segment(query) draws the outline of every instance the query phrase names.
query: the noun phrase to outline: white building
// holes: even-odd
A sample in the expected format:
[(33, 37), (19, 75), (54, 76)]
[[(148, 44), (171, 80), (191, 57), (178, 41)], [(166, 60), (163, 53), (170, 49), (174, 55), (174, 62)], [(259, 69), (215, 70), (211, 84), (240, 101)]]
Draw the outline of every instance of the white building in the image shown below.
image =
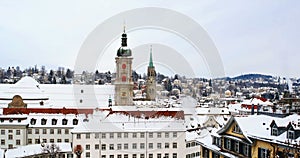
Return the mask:
[[(183, 115), (182, 111), (167, 112), (141, 111), (119, 111), (117, 112), (111, 112), (106, 115), (101, 114), (99, 115), (93, 115), (93, 118), (79, 125), (72, 130), (73, 138), (73, 149), (81, 149), (77, 152), (82, 152), (81, 156), (86, 158), (90, 157), (111, 158), (161, 158), (165, 157), (180, 158), (185, 157), (185, 131)], [(176, 112), (178, 116), (173, 116)]]

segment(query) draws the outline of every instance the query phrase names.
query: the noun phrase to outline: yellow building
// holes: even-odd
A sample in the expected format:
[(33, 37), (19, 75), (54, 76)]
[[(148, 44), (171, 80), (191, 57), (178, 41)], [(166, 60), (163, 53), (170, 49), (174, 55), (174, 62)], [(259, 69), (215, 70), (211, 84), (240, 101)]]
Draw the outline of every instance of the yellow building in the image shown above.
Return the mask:
[(200, 149), (201, 155), (200, 157), (207, 158), (217, 158), (238, 157), (261, 158), (298, 158), (300, 154), (300, 119), (299, 115), (294, 115), (288, 116), (284, 118), (278, 118), (269, 116), (261, 115), (249, 115), (251, 116), (237, 117), (231, 117), (230, 119), (224, 127), (217, 131), (211, 130), (206, 138), (197, 139), (201, 145)]

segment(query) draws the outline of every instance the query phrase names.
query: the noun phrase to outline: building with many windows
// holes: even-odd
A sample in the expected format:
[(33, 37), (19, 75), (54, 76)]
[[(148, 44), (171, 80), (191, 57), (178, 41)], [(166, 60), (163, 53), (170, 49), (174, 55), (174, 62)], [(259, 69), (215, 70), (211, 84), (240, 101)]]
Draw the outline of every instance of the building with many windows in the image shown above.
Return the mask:
[(84, 157), (117, 158), (169, 158), (178, 158), (185, 157), (185, 132), (183, 111), (165, 111), (161, 112), (147, 111), (114, 111), (116, 112), (111, 112), (104, 116), (98, 116), (94, 115), (92, 119), (83, 123), (72, 130), (73, 145), (73, 149), (80, 149), (79, 153)]

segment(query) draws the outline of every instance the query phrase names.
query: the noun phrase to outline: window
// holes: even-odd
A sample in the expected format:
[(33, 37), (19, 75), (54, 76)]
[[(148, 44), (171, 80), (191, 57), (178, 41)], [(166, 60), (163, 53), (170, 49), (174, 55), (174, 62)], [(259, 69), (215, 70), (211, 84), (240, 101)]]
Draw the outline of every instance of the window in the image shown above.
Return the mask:
[(102, 138), (105, 139), (106, 137), (106, 133), (102, 133)]
[(278, 136), (278, 129), (276, 128), (271, 128), (271, 135), (276, 136)]
[(61, 134), (61, 129), (57, 129), (57, 134)]
[(230, 139), (226, 139), (225, 137), (225, 148), (227, 149), (231, 149), (231, 140)]
[(114, 144), (110, 144), (109, 147), (110, 150), (114, 150)]
[(13, 133), (13, 130), (8, 130), (8, 133)]
[(153, 138), (153, 133), (151, 131), (149, 134), (149, 138)]
[(16, 135), (20, 135), (20, 130), (16, 130)]
[(135, 143), (132, 144), (132, 149), (137, 149), (137, 144)]
[(117, 158), (122, 158), (122, 156), (123, 155), (119, 154), (118, 153)]
[(41, 120), (41, 125), (45, 125), (47, 121), (48, 120), (44, 118), (42, 119)]
[(106, 158), (106, 155), (102, 155), (102, 157), (100, 158)]
[(14, 148), (13, 147), (13, 144), (9, 144), (8, 147), (10, 149)]
[(157, 156), (157, 158), (161, 158), (161, 153), (158, 153)]
[(50, 129), (50, 134), (54, 134), (54, 129)]
[(32, 124), (30, 125), (35, 125), (36, 123), (36, 119), (32, 118), (30, 122)]
[(165, 134), (165, 138), (169, 138), (169, 133), (167, 131)]
[(145, 158), (145, 155), (144, 154), (140, 154), (140, 158)]
[(90, 150), (90, 145), (88, 144), (86, 144), (86, 150)]
[(175, 141), (173, 144), (173, 148), (177, 149), (175, 148), (177, 148), (177, 143)]
[(149, 158), (153, 158), (153, 154), (149, 154)]
[(160, 149), (161, 149), (161, 143), (157, 143), (157, 148)]
[(165, 143), (165, 148), (168, 149), (169, 147), (169, 143)]
[(86, 157), (90, 157), (90, 152), (86, 152)]
[(124, 138), (128, 138), (128, 133), (124, 133)]
[(121, 150), (122, 148), (122, 144), (117, 144), (117, 150)]
[(69, 142), (69, 139), (65, 139), (64, 142), (67, 143)]
[(140, 133), (140, 138), (144, 138), (145, 137), (145, 133)]
[(173, 158), (177, 158), (177, 153), (173, 153)]
[(237, 141), (235, 141), (235, 145), (234, 149), (238, 154), (239, 152), (239, 142)]
[(258, 158), (268, 158), (270, 155), (270, 151), (268, 149), (262, 148), (258, 148)]
[(173, 136), (174, 138), (177, 137), (177, 132), (173, 132)]
[(110, 138), (114, 138), (114, 133), (110, 133), (109, 136)]
[(161, 133), (159, 133), (161, 132), (157, 133), (157, 138), (161, 138)]
[(81, 134), (76, 134), (76, 138), (79, 139), (81, 139)]
[(117, 138), (121, 138), (122, 137), (121, 134), (123, 133), (117, 133)]
[(235, 124), (234, 129), (233, 127), (233, 132), (236, 133), (237, 133), (241, 134), (242, 132), (239, 127), (238, 124)]
[(287, 137), (289, 139), (295, 139), (294, 132), (295, 131), (288, 130)]
[(114, 158), (114, 155), (110, 155), (109, 158)]
[(99, 150), (99, 144), (95, 144), (95, 150)]
[(35, 134), (39, 134), (39, 129), (35, 129)]
[(77, 125), (78, 123), (78, 119), (73, 119), (73, 125)]
[(13, 135), (8, 135), (8, 139), (11, 140), (13, 139)]
[(124, 149), (128, 149), (128, 144), (126, 142), (124, 145)]
[(57, 123), (57, 119), (52, 119), (52, 125), (56, 125)]
[(39, 139), (35, 139), (35, 144), (40, 144), (40, 140)]
[(62, 141), (62, 139), (57, 139), (57, 143), (61, 143)]
[[(28, 139), (28, 144), (32, 144), (32, 139)], [(2, 139), (1, 141), (1, 146), (2, 144)]]
[(62, 121), (62, 125), (67, 125), (68, 120), (64, 118)]
[(43, 139), (42, 143), (43, 141), (43, 143), (47, 143), (47, 139)]
[(128, 154), (124, 154), (124, 158), (128, 158)]
[(149, 149), (153, 149), (153, 143), (149, 143), (148, 147), (149, 145)]
[(101, 146), (101, 150), (106, 150), (106, 144), (102, 144)]
[(65, 129), (65, 134), (69, 134), (69, 129)]
[(133, 133), (132, 137), (135, 138), (137, 138), (137, 133)]
[(164, 158), (169, 158), (169, 154), (167, 153), (166, 152)]
[(95, 138), (98, 139), (99, 139), (99, 135), (101, 135), (99, 133), (95, 133)]
[(137, 158), (137, 154), (133, 154), (132, 157), (133, 158)]
[(54, 139), (50, 139), (50, 143), (54, 143)]
[(43, 134), (47, 134), (47, 129), (43, 129), (42, 132)]
[(90, 134), (88, 133), (86, 133), (86, 139), (90, 139)]
[(3, 139), (1, 139), (1, 145), (5, 145), (5, 140)]
[(1, 135), (5, 135), (5, 130), (1, 130)]
[(32, 129), (28, 129), (28, 134), (32, 134)]
[(249, 146), (246, 144), (244, 144), (243, 149), (243, 154), (246, 156), (250, 155), (249, 154)]
[(140, 143), (140, 149), (144, 149), (145, 148), (145, 144), (144, 143)]

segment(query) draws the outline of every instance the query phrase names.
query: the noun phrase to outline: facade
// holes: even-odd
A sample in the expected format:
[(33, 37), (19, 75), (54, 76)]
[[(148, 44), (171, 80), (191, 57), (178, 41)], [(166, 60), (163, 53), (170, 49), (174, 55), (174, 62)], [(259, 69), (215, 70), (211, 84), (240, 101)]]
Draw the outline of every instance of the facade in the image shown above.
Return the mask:
[(152, 55), (152, 46), (150, 49), (150, 59), (147, 72), (147, 78), (146, 87), (147, 85), (146, 98), (148, 100), (155, 101), (156, 97), (156, 73), (155, 68), (153, 64)]
[[(196, 140), (201, 144), (201, 157), (207, 158), (212, 157), (235, 157), (268, 158), (272, 157), (277, 158), (277, 157), (284, 158), (298, 158), (300, 154), (299, 152), (300, 148), (299, 143), (300, 137), (299, 129), (300, 125), (299, 116), (295, 114), (284, 118), (280, 118), (262, 115), (253, 115), (241, 117), (231, 117), (227, 124), (223, 128), (218, 131), (211, 131), (208, 137)], [(251, 124), (248, 122), (253, 122)]]
[(118, 106), (132, 106), (133, 104), (133, 86), (134, 86), (132, 78), (132, 60), (133, 60), (131, 51), (132, 50), (127, 47), (127, 35), (125, 32), (125, 28), (124, 31), (122, 35), (122, 41), (121, 46), (118, 50), (117, 53), (117, 57), (115, 58), (116, 64), (116, 78), (114, 83), (115, 87), (115, 105)]
[(170, 116), (176, 113), (184, 113), (175, 111), (164, 115), (164, 116), (155, 115), (149, 116), (150, 112), (133, 111), (131, 112), (115, 112), (117, 113), (107, 115), (104, 120), (101, 116), (99, 118), (91, 120), (82, 124), (83, 125), (77, 127), (72, 131), (73, 143), (73, 149), (81, 149), (77, 152), (83, 157), (118, 158), (161, 158), (165, 157), (180, 158), (185, 157), (185, 132), (183, 115), (179, 120), (176, 116)]

